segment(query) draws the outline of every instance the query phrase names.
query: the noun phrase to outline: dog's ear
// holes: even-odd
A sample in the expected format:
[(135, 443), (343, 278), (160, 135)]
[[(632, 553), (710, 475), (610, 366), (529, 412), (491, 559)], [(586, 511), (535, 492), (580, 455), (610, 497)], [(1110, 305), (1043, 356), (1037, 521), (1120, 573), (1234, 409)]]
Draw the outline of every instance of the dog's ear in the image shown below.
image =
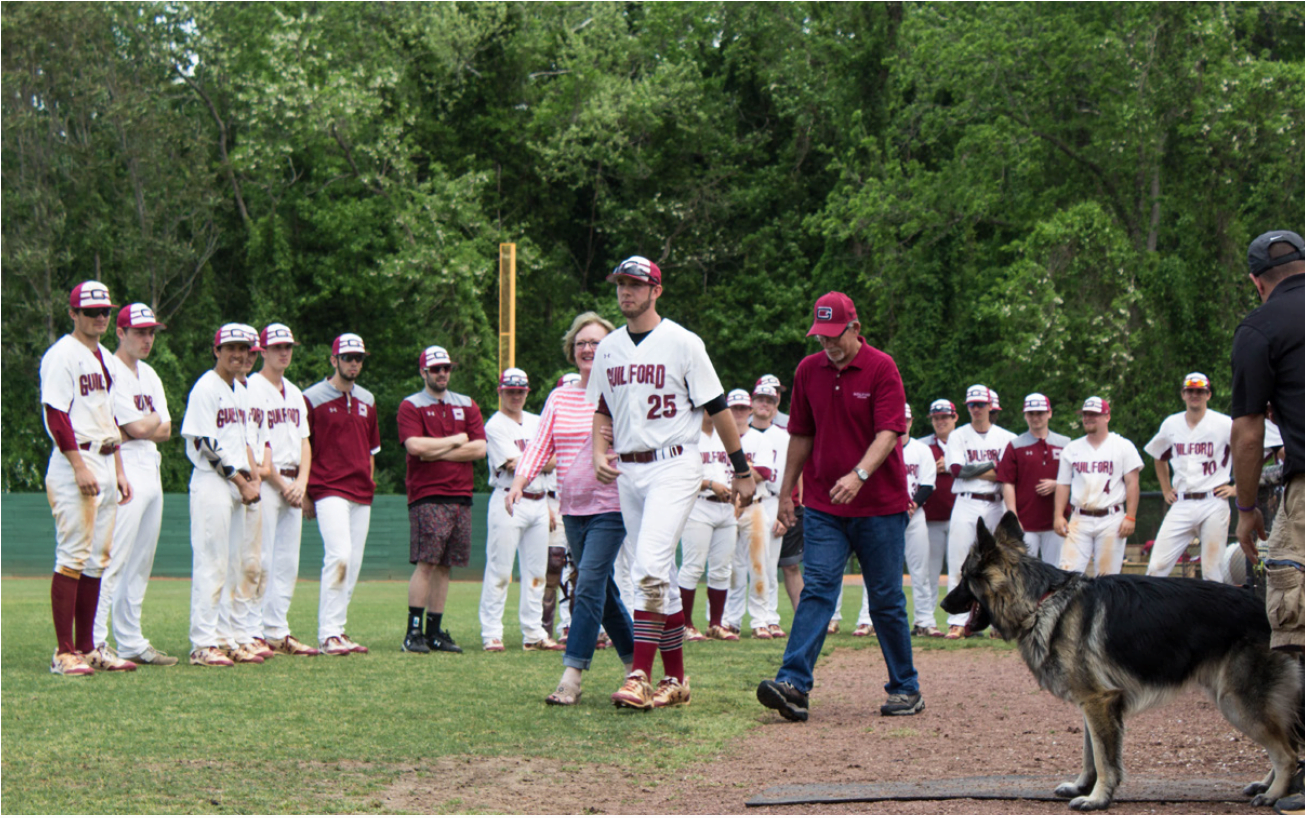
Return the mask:
[(1012, 511), (1007, 511), (1001, 519), (997, 528), (999, 535), (1004, 535), (1014, 543), (1020, 543), (1023, 550), (1024, 546), (1024, 533), (1019, 523), (1017, 515)]
[(983, 519), (979, 518), (976, 523), (976, 539), (973, 549), (982, 560), (987, 561), (997, 555), (1000, 550), (1000, 546), (988, 529)]

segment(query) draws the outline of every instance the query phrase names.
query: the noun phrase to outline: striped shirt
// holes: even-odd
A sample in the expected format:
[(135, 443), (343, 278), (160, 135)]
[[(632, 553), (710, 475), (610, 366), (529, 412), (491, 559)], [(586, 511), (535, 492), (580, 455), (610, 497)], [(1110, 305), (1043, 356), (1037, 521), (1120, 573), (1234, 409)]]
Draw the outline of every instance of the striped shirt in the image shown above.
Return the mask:
[(551, 456), (557, 456), (556, 474), (561, 513), (568, 516), (588, 516), (609, 512), (620, 512), (619, 496), (616, 483), (605, 485), (598, 482), (592, 469), (592, 427), (596, 404), (587, 402), (585, 389), (577, 385), (555, 388), (546, 401), (536, 434), (523, 453), (516, 473), (517, 477), (525, 477), (527, 485), (538, 475)]

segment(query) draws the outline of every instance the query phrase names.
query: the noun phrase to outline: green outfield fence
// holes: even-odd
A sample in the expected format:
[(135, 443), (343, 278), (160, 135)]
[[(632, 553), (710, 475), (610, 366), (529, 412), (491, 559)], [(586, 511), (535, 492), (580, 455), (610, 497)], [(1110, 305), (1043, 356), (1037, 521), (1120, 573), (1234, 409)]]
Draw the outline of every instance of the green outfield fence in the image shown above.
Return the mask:
[[(0, 573), (7, 576), (39, 576), (52, 572), (54, 559), (53, 524), (46, 495), (33, 493), (0, 493)], [(399, 495), (376, 496), (360, 578), (366, 580), (406, 580), (410, 574), (406, 497)], [(190, 578), (192, 564), (189, 537), (188, 495), (167, 494), (164, 501), (163, 524), (153, 572), (153, 576)], [(477, 494), (473, 496), (471, 557), (468, 567), (454, 569), (455, 580), (481, 580), (485, 571), (486, 507), (490, 494)], [(319, 579), (323, 560), (323, 545), (316, 521), (307, 521), (303, 528), (299, 577), (306, 579)], [(1137, 529), (1130, 542), (1141, 543), (1153, 538), (1161, 523), (1166, 508), (1159, 492), (1142, 492)]]

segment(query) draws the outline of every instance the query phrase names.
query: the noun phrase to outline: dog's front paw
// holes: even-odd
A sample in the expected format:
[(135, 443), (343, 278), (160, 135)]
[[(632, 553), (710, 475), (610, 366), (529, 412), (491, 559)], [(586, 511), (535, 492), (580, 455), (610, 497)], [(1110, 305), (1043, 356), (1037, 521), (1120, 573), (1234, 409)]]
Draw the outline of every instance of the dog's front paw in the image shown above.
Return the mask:
[(1258, 780), (1249, 784), (1242, 790), (1243, 794), (1250, 797), (1258, 795), (1267, 791), (1268, 787), (1266, 783)]
[(1081, 796), (1072, 799), (1069, 803), (1069, 808), (1079, 811), (1087, 811), (1102, 810), (1108, 808), (1111, 803), (1111, 798), (1094, 798), (1090, 796)]
[(1265, 794), (1259, 794), (1250, 800), (1250, 804), (1256, 807), (1273, 806), (1279, 798), (1269, 796)]
[(1076, 782), (1065, 782), (1058, 786), (1054, 791), (1054, 795), (1061, 798), (1073, 798), (1082, 794), (1086, 791)]

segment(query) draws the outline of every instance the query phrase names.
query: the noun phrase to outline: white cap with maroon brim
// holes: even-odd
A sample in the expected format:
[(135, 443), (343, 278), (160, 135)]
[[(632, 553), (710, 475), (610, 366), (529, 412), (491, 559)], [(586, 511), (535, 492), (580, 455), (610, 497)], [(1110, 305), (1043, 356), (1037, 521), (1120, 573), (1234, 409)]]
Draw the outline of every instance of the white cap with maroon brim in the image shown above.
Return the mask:
[(501, 375), (499, 381), (499, 389), (504, 390), (529, 390), (529, 380), (526, 372), (518, 368), (507, 368)]
[(575, 384), (579, 384), (581, 380), (581, 374), (572, 372), (562, 375), (558, 380), (556, 386), (557, 387), (569, 386)]
[(1023, 412), (1051, 412), (1050, 401), (1047, 396), (1040, 393), (1031, 393), (1024, 398)]
[(419, 367), (424, 370), (437, 365), (448, 365), (452, 367), (453, 363), (449, 354), (445, 348), (436, 345), (432, 345), (423, 350), (419, 357)]
[(931, 403), (929, 410), (929, 415), (956, 415), (957, 413), (955, 406), (951, 401), (944, 399), (938, 399)]
[(778, 378), (771, 374), (765, 374), (759, 377), (755, 383), (754, 394), (757, 394), (757, 387), (768, 386), (776, 390), (777, 394), (785, 390)]
[(148, 305), (141, 303), (135, 303), (122, 307), (117, 318), (117, 327), (125, 329), (142, 329), (151, 328), (166, 329), (166, 325), (158, 321), (153, 311)]
[(751, 407), (752, 401), (748, 392), (743, 389), (733, 389), (727, 395), (726, 400), (728, 407), (740, 406)]
[(267, 325), (260, 334), (259, 340), (261, 347), (266, 348), (277, 345), (288, 345), (297, 346), (298, 342), (294, 340), (293, 333), (286, 325), (277, 323)]
[(119, 305), (112, 304), (107, 286), (98, 281), (91, 280), (78, 283), (70, 293), (70, 305), (72, 309), (115, 308)]
[(981, 384), (974, 384), (966, 390), (965, 403), (969, 404), (973, 403), (992, 404), (993, 402), (991, 390)]
[(1110, 406), (1109, 401), (1097, 396), (1092, 396), (1085, 401), (1081, 409), (1081, 413), (1094, 413), (1110, 415)]
[(1198, 372), (1193, 372), (1185, 376), (1183, 383), (1183, 389), (1204, 389), (1208, 391), (1212, 390), (1210, 379), (1205, 374)]
[(242, 344), (253, 346), (253, 341), (246, 329), (246, 325), (235, 323), (229, 323), (221, 326), (215, 334), (214, 343), (214, 348), (229, 344)]
[(349, 353), (368, 354), (361, 337), (353, 333), (346, 333), (337, 337), (334, 341), (332, 347), (332, 355), (340, 355)]
[(753, 394), (754, 397), (768, 397), (779, 401), (779, 394), (777, 388), (769, 384), (760, 384), (754, 387)]

